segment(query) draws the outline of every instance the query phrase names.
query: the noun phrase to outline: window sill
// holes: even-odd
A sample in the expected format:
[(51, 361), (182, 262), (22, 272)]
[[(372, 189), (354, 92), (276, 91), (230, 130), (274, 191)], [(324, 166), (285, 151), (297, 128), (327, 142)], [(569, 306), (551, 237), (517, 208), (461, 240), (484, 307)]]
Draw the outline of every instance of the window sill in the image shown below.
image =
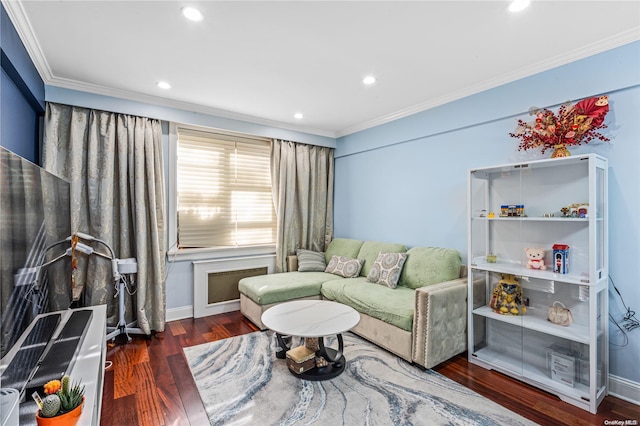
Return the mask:
[(219, 259), (237, 257), (242, 257), (258, 255), (267, 255), (276, 253), (276, 249), (275, 245), (268, 245), (264, 246), (253, 246), (233, 248), (198, 248), (182, 249), (172, 248), (167, 253), (167, 261), (171, 263), (182, 261), (192, 261), (214, 259)]

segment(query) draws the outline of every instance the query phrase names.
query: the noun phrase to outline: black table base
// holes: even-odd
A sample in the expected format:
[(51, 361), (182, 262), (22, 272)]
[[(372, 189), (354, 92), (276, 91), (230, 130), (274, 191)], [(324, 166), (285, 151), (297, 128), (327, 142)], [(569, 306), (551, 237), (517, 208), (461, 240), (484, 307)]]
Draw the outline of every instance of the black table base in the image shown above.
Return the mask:
[[(346, 361), (343, 352), (343, 339), (341, 334), (337, 334), (338, 344), (338, 350), (325, 347), (323, 337), (318, 337), (318, 342), (319, 348), (316, 352), (316, 356), (321, 356), (329, 363), (326, 366), (313, 368), (302, 373), (297, 373), (291, 370), (289, 370), (293, 375), (299, 378), (312, 381), (319, 381), (328, 380), (336, 377), (344, 371), (346, 365)], [(291, 342), (291, 337), (281, 335), (276, 333), (279, 349), (276, 353), (276, 357), (280, 359), (286, 358), (286, 351), (290, 350)]]

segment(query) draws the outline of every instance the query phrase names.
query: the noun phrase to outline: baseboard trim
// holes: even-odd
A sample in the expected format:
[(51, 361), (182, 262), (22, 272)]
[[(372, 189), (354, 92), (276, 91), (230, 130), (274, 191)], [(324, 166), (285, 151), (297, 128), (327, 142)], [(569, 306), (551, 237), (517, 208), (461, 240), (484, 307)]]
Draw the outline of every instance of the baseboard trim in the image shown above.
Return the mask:
[(612, 375), (609, 375), (609, 394), (626, 401), (640, 406), (640, 384), (624, 378)]
[(184, 319), (193, 317), (193, 306), (191, 305), (175, 308), (167, 309), (165, 317), (166, 322)]

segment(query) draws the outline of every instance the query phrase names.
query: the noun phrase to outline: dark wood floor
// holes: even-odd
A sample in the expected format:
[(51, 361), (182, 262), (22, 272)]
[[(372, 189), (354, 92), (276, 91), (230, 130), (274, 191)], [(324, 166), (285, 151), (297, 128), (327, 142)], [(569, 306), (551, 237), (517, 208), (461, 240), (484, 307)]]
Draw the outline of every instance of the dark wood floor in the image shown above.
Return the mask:
[[(114, 364), (105, 371), (101, 425), (151, 426), (170, 425), (180, 426), (189, 425), (195, 426), (208, 425), (208, 420), (183, 354), (182, 348), (252, 332), (258, 330), (238, 312), (233, 312), (199, 319), (189, 319), (167, 323), (165, 332), (157, 334), (151, 338), (136, 337), (129, 343), (116, 343), (107, 349), (107, 359)], [(556, 397), (514, 380), (504, 375), (469, 364), (464, 353), (438, 366), (435, 370), (519, 414), (542, 425), (604, 425), (606, 420), (637, 420), (640, 425), (640, 407), (608, 395), (595, 415), (563, 402)]]

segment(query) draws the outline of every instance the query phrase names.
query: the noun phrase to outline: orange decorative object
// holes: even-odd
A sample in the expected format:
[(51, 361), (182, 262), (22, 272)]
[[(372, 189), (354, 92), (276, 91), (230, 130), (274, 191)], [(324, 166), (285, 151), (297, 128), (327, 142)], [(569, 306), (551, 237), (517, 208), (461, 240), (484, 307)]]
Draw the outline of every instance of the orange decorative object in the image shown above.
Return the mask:
[(47, 382), (44, 386), (44, 393), (48, 395), (56, 393), (61, 387), (61, 381), (59, 380), (54, 380)]
[(83, 395), (82, 399), (82, 403), (77, 407), (71, 411), (58, 416), (50, 417), (40, 417), (40, 412), (39, 409), (36, 413), (36, 420), (38, 426), (74, 426), (78, 423), (82, 410), (85, 401), (85, 397)]

